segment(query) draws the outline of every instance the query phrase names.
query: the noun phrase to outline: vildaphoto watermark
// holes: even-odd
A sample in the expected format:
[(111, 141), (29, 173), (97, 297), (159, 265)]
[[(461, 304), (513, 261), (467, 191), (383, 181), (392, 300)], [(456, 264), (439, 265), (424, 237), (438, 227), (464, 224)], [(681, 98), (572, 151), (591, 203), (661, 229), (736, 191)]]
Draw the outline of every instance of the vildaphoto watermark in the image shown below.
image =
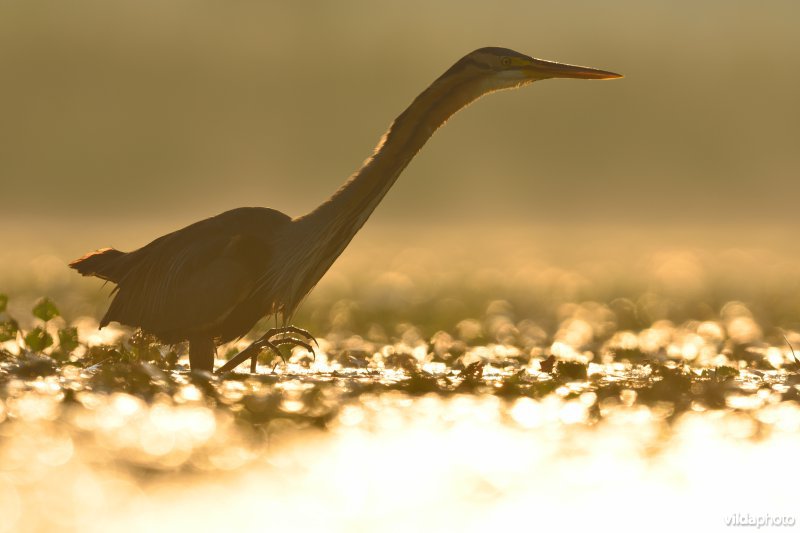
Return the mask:
[(775, 515), (767, 513), (760, 514), (742, 513), (734, 513), (729, 515), (725, 516), (725, 525), (732, 527), (753, 527), (758, 529), (768, 527), (794, 527), (797, 522), (795, 516), (787, 515)]

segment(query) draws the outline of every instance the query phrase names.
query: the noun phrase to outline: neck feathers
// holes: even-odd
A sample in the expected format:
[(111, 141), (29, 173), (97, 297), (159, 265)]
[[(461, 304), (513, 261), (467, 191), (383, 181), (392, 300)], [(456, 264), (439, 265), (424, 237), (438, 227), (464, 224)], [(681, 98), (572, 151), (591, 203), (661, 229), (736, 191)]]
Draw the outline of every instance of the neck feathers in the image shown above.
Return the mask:
[(456, 75), (451, 72), (446, 79), (440, 78), (417, 97), (414, 101), (394, 122), (378, 144), (372, 156), (366, 160), (361, 169), (349, 178), (332, 197), (308, 214), (293, 220), (289, 230), (278, 247), (278, 253), (290, 255), (278, 263), (295, 265), (303, 271), (276, 273), (281, 278), (274, 281), (276, 287), (287, 287), (286, 302), (293, 302), (292, 309), (284, 309), (284, 315), (291, 314), (300, 301), (321, 278), (363, 225), (405, 168), (432, 135), (448, 118), (483, 94), (476, 86), (475, 79), (466, 72)]

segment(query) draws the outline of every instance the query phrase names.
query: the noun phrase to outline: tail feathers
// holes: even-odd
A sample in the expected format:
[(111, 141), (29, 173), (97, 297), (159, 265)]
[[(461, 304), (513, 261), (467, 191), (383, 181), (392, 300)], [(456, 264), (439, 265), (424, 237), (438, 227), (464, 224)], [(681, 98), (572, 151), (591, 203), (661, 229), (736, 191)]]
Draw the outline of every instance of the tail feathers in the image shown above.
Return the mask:
[(124, 262), (119, 260), (128, 254), (112, 248), (104, 248), (87, 254), (84, 256), (69, 263), (69, 266), (85, 276), (92, 276), (116, 283), (124, 276)]

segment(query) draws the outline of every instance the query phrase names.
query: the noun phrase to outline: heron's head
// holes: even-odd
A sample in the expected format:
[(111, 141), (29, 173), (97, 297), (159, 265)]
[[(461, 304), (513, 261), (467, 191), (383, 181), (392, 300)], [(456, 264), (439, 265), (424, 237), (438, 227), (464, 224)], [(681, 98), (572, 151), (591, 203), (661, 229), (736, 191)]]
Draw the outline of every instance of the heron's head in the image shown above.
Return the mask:
[(540, 80), (553, 78), (600, 79), (611, 79), (623, 77), (619, 74), (587, 67), (560, 63), (537, 59), (506, 48), (488, 47), (473, 51), (462, 58), (440, 77), (441, 82), (449, 78), (457, 78), (479, 84), (483, 92), (515, 88)]

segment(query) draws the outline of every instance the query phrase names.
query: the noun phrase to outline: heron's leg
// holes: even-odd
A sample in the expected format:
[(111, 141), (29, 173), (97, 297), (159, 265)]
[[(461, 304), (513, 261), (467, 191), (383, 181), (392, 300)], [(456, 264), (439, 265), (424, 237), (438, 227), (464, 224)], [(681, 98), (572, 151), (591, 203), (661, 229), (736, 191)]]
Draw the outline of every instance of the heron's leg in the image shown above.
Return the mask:
[(251, 374), (255, 374), (257, 370), (257, 366), (258, 356), (261, 350), (256, 351), (251, 357), (250, 362), (250, 372)]
[(266, 347), (270, 349), (275, 353), (282, 356), (278, 348), (274, 344), (267, 340), (263, 339), (259, 339), (251, 344), (246, 348), (232, 358), (216, 371), (217, 374), (222, 374), (228, 372), (243, 362), (251, 358), (255, 360), (262, 349)]
[(189, 356), (191, 370), (202, 370), (212, 372), (213, 370), (216, 348), (212, 338), (208, 337), (190, 337)]

